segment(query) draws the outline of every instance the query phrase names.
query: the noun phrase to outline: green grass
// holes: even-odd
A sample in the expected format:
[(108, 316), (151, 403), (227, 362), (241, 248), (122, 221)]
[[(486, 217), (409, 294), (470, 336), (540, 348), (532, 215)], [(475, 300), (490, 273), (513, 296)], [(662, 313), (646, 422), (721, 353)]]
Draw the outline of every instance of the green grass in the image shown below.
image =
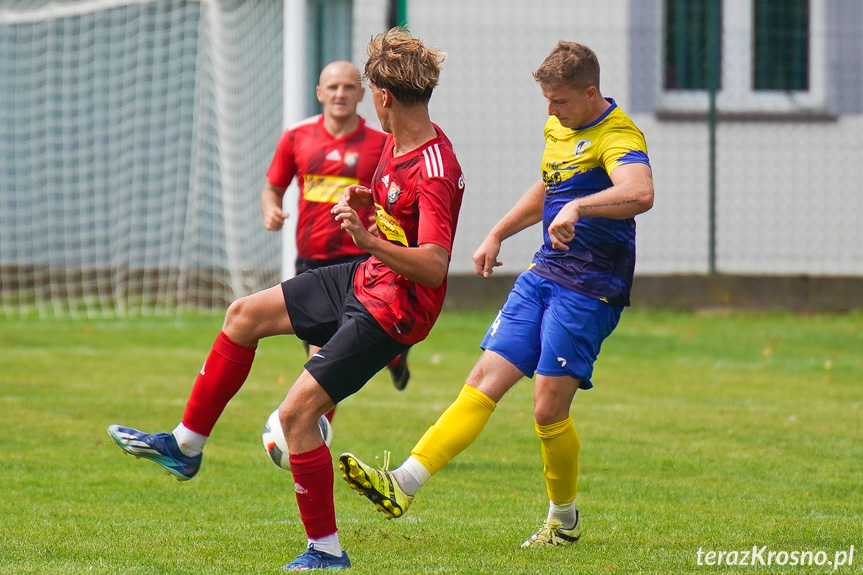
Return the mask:
[[(830, 573), (833, 567), (717, 567), (697, 564), (697, 550), (741, 551), (764, 545), (774, 551), (838, 551), (856, 547), (854, 564), (836, 569), (837, 574), (863, 572), (863, 316), (764, 314), (698, 315), (630, 310), (604, 348), (595, 373), (596, 389), (578, 393), (572, 412), (582, 440), (579, 504), (586, 532), (575, 548), (522, 551), (518, 546), (544, 518), (547, 503), (532, 416), (532, 383), (525, 379), (503, 400), (481, 438), (424, 487), (405, 519), (387, 521), (337, 478), (335, 497), (341, 540), (358, 573)], [(105, 321), (0, 320), (0, 574), (226, 574), (273, 573), (302, 550), (305, 539), (296, 508), (290, 475), (270, 464), (260, 443), (260, 429), (302, 367), (302, 348), (296, 340), (281, 337), (262, 342), (249, 381), (227, 408), (208, 445), (202, 471), (193, 482), (177, 483), (151, 463), (125, 456), (107, 440), (106, 425), (120, 423), (153, 431), (172, 429), (181, 415), (191, 384), (220, 326), (220, 316)], [(340, 406), (335, 421), (334, 454), (349, 450), (369, 460), (389, 448), (397, 464), (456, 395), (478, 354), (477, 346), (494, 312), (445, 313), (430, 338), (411, 352), (412, 381), (404, 393), (395, 392), (384, 373)]]

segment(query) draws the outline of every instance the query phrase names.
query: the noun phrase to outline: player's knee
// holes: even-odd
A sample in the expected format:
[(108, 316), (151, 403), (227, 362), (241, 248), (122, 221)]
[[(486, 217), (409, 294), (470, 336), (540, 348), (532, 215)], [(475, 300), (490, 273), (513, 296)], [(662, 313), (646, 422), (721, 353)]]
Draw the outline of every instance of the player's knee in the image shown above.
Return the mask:
[(312, 413), (305, 404), (287, 399), (279, 406), (279, 419), (285, 434), (290, 437), (306, 428), (311, 428), (315, 426), (319, 416)]
[(542, 426), (551, 425), (566, 420), (569, 415), (569, 405), (561, 405), (551, 401), (536, 401), (534, 408), (534, 417), (537, 424)]
[(231, 303), (226, 312), (225, 318), (222, 330), (229, 337), (238, 343), (243, 343), (243, 341), (248, 339), (250, 326), (254, 324), (250, 316), (251, 312), (251, 307), (247, 297), (240, 298)]
[(283, 429), (286, 434), (290, 434), (293, 430), (294, 426), (296, 422), (296, 418), (293, 404), (286, 401), (279, 406), (279, 419)]

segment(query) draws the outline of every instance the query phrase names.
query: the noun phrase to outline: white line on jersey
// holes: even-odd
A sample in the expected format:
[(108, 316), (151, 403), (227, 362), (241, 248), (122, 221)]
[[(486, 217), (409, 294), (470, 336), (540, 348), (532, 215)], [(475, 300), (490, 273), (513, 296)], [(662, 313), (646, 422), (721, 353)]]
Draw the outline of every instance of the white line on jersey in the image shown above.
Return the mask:
[(445, 177), (444, 166), (440, 151), (439, 144), (435, 144), (424, 149), (423, 154), (427, 170), (427, 177)]

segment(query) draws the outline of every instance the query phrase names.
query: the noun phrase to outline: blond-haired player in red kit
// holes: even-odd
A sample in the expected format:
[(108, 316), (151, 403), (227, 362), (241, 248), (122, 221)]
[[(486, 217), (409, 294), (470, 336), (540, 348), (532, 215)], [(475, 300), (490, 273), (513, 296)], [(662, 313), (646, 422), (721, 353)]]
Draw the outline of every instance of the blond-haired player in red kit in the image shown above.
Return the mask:
[[(382, 128), (390, 134), (369, 189), (352, 184), (332, 209), (332, 216), (357, 245), (371, 254), (369, 260), (313, 269), (281, 284), (235, 301), (228, 309), (222, 329), (192, 389), (181, 423), (170, 433), (150, 434), (114, 424), (108, 428), (109, 436), (127, 453), (153, 460), (183, 481), (192, 478), (200, 468), (203, 446), (225, 406), (246, 380), (260, 338), (291, 333), (321, 348), (309, 359), (278, 410), (288, 447), (299, 512), (307, 537), (307, 550), (286, 566), (287, 570), (338, 569), (352, 566), (338, 538), (333, 497), (333, 459), (318, 429), (318, 418), (346, 397), (358, 391), (381, 368), (428, 335), (441, 310), (446, 290), (448, 268), (464, 186), (462, 171), (446, 135), (429, 119), (428, 102), (438, 81), (444, 54), (397, 27), (372, 39), (364, 72)], [(379, 234), (370, 233), (358, 210), (370, 206), (375, 208)]]
[[(316, 89), (317, 100), (322, 104), (322, 113), (303, 120), (284, 131), (278, 142), (260, 197), (260, 203), (265, 230), (280, 231), (290, 212), (283, 204), (284, 195), (291, 182), (296, 178), (299, 191), (296, 219), (295, 244), (296, 248), (295, 275), (324, 266), (366, 260), (370, 254), (355, 244), (332, 217), (331, 210), (341, 197), (345, 186), (356, 184), (368, 187), (379, 161), (386, 139), (386, 133), (360, 116), (356, 111), (365, 94), (359, 71), (351, 62), (334, 60), (322, 69)], [(401, 391), (407, 386), (410, 376), (406, 355), (400, 355), (388, 365), (394, 387)], [(364, 221), (374, 222), (374, 209), (370, 207), (358, 212)], [(311, 356), (319, 350), (305, 342), (307, 355)], [(333, 411), (326, 414), (331, 420)]]

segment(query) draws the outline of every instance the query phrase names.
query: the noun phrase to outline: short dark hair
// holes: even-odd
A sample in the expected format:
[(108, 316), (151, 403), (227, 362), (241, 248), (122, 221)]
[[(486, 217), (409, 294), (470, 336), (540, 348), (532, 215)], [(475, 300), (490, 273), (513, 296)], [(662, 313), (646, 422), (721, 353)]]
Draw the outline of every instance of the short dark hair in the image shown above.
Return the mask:
[(597, 56), (590, 48), (581, 44), (561, 40), (533, 74), (536, 81), (541, 84), (552, 85), (560, 84), (575, 88), (586, 89), (594, 85), (599, 91), (600, 75), (600, 68)]

